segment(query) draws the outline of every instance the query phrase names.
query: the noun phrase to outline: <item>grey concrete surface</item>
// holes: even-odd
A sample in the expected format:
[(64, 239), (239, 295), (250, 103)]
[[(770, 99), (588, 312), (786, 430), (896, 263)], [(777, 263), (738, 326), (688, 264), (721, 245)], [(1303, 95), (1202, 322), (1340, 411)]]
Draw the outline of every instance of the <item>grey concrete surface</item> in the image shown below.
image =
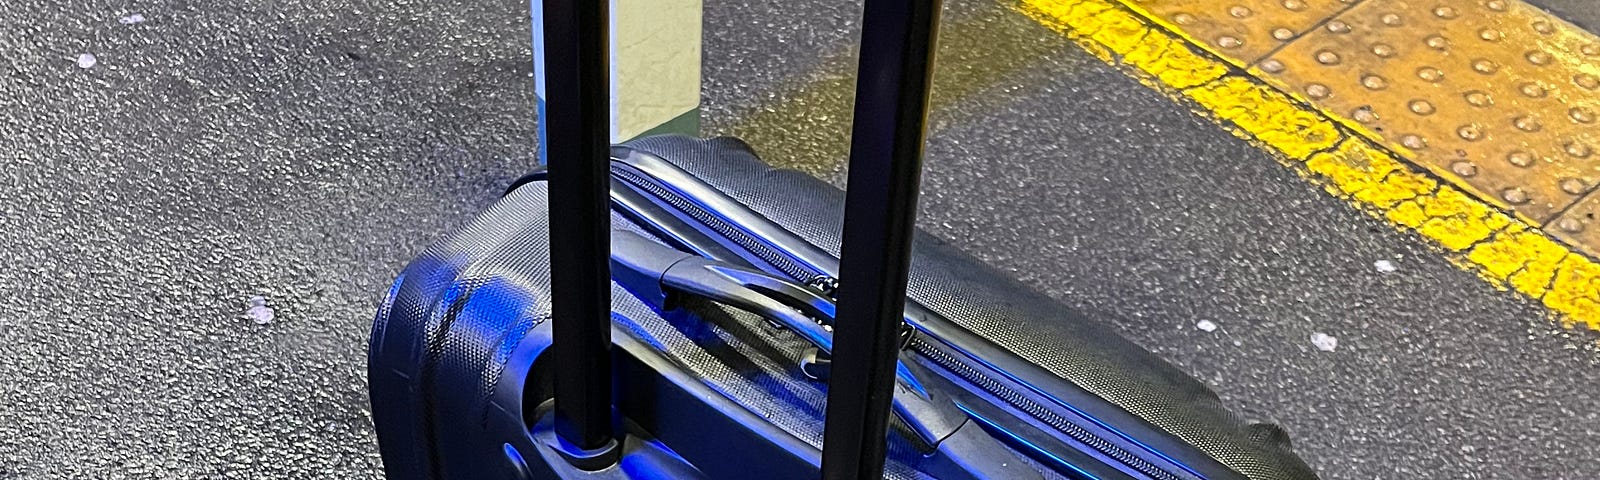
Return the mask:
[[(487, 205), (504, 185), (534, 162), (533, 99), (524, 5), (519, 1), (358, 1), (26, 0), (9, 8), (10, 34), (0, 36), (0, 166), (0, 346), (0, 478), (370, 478), (379, 476), (363, 378), (368, 321), (391, 277), (427, 242)], [(985, 0), (950, 1), (930, 146), (922, 224), (1057, 297), (1097, 314), (1210, 383), (1244, 413), (1286, 425), (1304, 456), (1328, 478), (1600, 478), (1594, 336), (1549, 326), (1539, 308), (1451, 266), (1415, 239), (1332, 199), (1254, 149), (1081, 52), (1054, 34)], [(836, 177), (849, 105), (850, 46), (860, 9), (854, 1), (707, 1), (705, 123), (711, 133), (740, 132), (773, 161)], [(274, 323), (259, 326), (244, 315), (249, 297), (260, 295), (277, 311)], [(1319, 351), (1308, 340), (1314, 331), (1339, 338), (1335, 352)], [(1384, 275), (1371, 265), (1384, 258), (1399, 269)], [(83, 52), (97, 56), (93, 69), (74, 63)], [(126, 26), (117, 20), (134, 12), (147, 21)], [(1203, 319), (1221, 326), (1211, 334), (1194, 328)]]
[(1600, 26), (1600, 4), (1593, 0), (1529, 0), (1529, 3), (1537, 6), (1590, 32), (1595, 32)]
[[(0, 37), (0, 142), (0, 207), (6, 211), (0, 229), (0, 352), (0, 478), (371, 478), (379, 475), (365, 386), (365, 341), (376, 303), (399, 267), (429, 241), (485, 206), (508, 181), (534, 163), (534, 103), (525, 5), (519, 1), (401, 2), (387, 1), (27, 1), (8, 5), (8, 32)], [(262, 327), (244, 317), (248, 298), (260, 295), (276, 310), (276, 322)], [(80, 69), (75, 59), (84, 52), (98, 57), (94, 68)], [(123, 26), (120, 17), (141, 13), (146, 22)]]

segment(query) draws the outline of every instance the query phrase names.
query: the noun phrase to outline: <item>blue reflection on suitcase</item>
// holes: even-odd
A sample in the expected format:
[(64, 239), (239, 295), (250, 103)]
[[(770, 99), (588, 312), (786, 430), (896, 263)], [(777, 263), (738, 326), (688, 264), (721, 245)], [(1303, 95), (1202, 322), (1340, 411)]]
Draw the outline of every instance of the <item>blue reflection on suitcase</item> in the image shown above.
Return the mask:
[[(626, 454), (619, 467), (597, 473), (579, 472), (559, 457), (547, 419), (550, 373), (538, 361), (550, 343), (543, 183), (536, 176), (423, 255), (403, 272), (374, 325), (370, 375), (380, 444), (390, 478), (816, 478), (825, 382), (806, 378), (799, 363), (811, 344), (793, 330), (712, 301), (653, 304), (642, 293), (614, 287), (614, 386)], [(1208, 389), (1174, 368), (1048, 298), (1029, 290), (934, 238), (917, 238), (907, 320), (915, 329), (903, 357), (917, 363), (987, 439), (1038, 478), (1314, 478), (1277, 428), (1237, 422)], [(823, 289), (801, 285), (836, 269), (837, 232), (840, 192), (798, 172), (771, 170), (735, 139), (647, 138), (614, 150), (613, 226), (687, 254), (765, 274), (825, 294)], [(973, 468), (953, 467), (900, 419), (890, 433), (889, 478), (972, 477)], [(1037, 351), (1042, 343), (1064, 352)]]

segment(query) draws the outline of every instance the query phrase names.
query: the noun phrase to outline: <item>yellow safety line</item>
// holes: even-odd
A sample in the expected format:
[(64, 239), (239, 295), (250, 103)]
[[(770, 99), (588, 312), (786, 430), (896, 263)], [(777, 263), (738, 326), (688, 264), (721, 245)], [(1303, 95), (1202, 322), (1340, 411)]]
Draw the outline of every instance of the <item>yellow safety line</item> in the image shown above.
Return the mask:
[(1100, 59), (1124, 67), (1144, 84), (1194, 103), (1235, 135), (1264, 148), (1297, 173), (1370, 214), (1418, 234), (1445, 251), (1452, 263), (1476, 272), (1497, 287), (1512, 290), (1542, 302), (1566, 326), (1581, 324), (1600, 331), (1600, 264), (1546, 234), (1540, 228), (1483, 201), (1451, 183), (1438, 180), (1422, 168), (1373, 143), (1327, 115), (1227, 63), (1184, 37), (1112, 0), (1014, 0), (1019, 11), (1074, 40)]

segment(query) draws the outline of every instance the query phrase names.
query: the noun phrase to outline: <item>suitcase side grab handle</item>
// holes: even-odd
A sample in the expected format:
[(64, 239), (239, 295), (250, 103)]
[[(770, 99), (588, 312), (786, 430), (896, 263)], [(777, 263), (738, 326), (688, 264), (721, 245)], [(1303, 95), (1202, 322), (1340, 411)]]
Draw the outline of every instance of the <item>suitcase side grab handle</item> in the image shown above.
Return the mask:
[[(613, 230), (612, 235), (611, 271), (615, 280), (644, 301), (661, 310), (674, 310), (674, 296), (690, 295), (733, 306), (758, 315), (775, 326), (793, 331), (825, 355), (831, 354), (833, 343), (831, 328), (835, 310), (833, 301), (813, 289), (766, 273), (711, 260), (657, 243), (629, 231)], [(896, 366), (896, 384), (891, 409), (925, 444), (933, 448), (942, 465), (940, 478), (1037, 478), (1037, 473), (980, 429), (943, 390), (949, 386), (922, 380), (941, 381), (903, 352)]]

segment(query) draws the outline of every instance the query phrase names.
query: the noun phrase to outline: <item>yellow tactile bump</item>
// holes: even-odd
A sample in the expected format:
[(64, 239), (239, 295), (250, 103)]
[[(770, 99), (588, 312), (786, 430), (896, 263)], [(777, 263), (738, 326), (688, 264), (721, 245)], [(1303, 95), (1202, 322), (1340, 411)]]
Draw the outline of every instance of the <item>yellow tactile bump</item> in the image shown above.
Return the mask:
[[(1481, 197), (1461, 180), (1428, 171), (1407, 156), (1415, 151), (1384, 147), (1382, 138), (1368, 140), (1368, 126), (1310, 103), (1304, 95), (1291, 94), (1258, 77), (1260, 70), (1241, 71), (1228, 68), (1240, 60), (1219, 57), (1214, 47), (1159, 17), (1151, 2), (1099, 0), (1017, 0), (1020, 11), (1072, 38), (1104, 60), (1127, 68), (1143, 82), (1194, 103), (1237, 135), (1277, 154), (1279, 159), (1332, 194), (1396, 226), (1414, 232), (1441, 248), (1454, 263), (1475, 271), (1496, 286), (1516, 291), (1541, 302), (1565, 324), (1583, 324), (1600, 331), (1600, 264), (1569, 246), (1577, 237), (1552, 238), (1527, 217)], [(1555, 222), (1580, 213), (1576, 206)]]

